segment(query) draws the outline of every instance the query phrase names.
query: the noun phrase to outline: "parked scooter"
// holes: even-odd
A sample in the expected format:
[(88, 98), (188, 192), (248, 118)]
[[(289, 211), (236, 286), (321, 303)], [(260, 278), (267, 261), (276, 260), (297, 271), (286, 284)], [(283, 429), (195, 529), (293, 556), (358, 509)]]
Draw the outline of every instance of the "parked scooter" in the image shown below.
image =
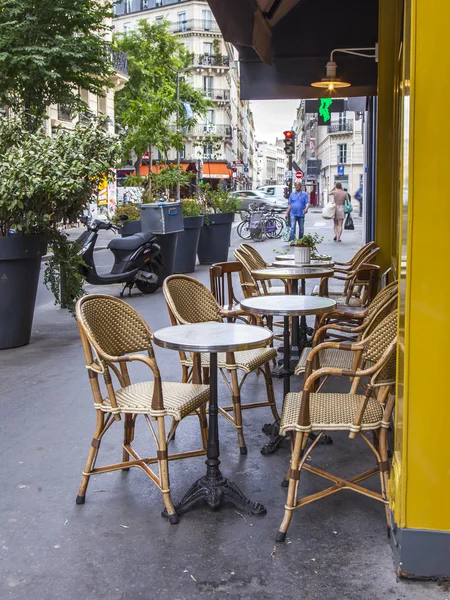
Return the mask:
[(108, 247), (114, 255), (114, 264), (110, 273), (98, 275), (94, 262), (94, 249), (100, 230), (111, 230), (115, 232), (120, 232), (120, 228), (111, 223), (90, 217), (82, 217), (81, 221), (87, 226), (87, 230), (78, 238), (77, 242), (80, 246), (80, 253), (86, 265), (80, 265), (80, 273), (88, 283), (95, 285), (107, 285), (119, 283), (123, 283), (124, 287), (120, 295), (122, 298), (126, 289), (128, 289), (130, 297), (133, 286), (137, 287), (139, 291), (145, 294), (150, 294), (156, 292), (162, 284), (159, 274), (163, 263), (159, 246), (156, 242), (156, 236), (152, 233), (139, 233), (123, 238), (114, 239), (109, 242)]

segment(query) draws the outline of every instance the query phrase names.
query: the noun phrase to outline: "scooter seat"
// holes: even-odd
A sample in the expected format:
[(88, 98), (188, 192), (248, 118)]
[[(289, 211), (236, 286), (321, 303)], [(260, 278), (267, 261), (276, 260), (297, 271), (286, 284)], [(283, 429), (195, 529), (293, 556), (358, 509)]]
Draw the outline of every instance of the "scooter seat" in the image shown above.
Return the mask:
[(112, 239), (108, 245), (108, 249), (115, 250), (113, 249), (122, 250), (135, 250), (155, 237), (152, 232), (142, 232), (123, 238), (117, 237), (119, 238)]

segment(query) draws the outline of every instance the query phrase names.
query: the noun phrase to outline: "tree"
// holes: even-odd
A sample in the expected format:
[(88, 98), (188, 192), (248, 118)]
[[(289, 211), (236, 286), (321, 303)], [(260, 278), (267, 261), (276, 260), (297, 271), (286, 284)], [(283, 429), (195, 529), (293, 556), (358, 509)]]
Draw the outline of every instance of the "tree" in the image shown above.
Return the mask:
[(96, 0), (2, 0), (0, 7), (0, 105), (8, 105), (23, 122), (29, 131), (36, 131), (45, 117), (48, 106), (52, 104), (61, 104), (76, 110), (85, 110), (86, 106), (79, 96), (79, 90), (83, 89), (103, 97), (106, 87), (112, 87), (109, 78), (114, 72), (111, 60), (111, 49), (104, 39), (110, 29), (106, 24), (108, 18), (112, 16), (110, 3)]
[[(168, 32), (168, 22), (150, 23), (141, 19), (136, 30), (115, 40), (117, 47), (128, 55), (129, 80), (123, 89), (116, 94), (115, 101), (116, 120), (127, 132), (125, 140), (125, 151), (129, 154), (133, 151), (137, 158), (136, 168), (138, 173), (142, 159), (142, 155), (153, 147), (158, 149), (165, 157), (171, 148), (181, 149), (183, 140), (183, 131), (195, 125), (196, 117), (204, 115), (210, 105), (201, 92), (197, 91), (181, 77), (179, 81), (179, 102), (176, 97), (176, 84), (177, 76), (173, 69), (179, 71), (192, 65), (192, 57), (178, 40)], [(189, 103), (193, 114), (188, 116), (184, 103)], [(174, 115), (178, 115), (178, 127), (175, 126)]]

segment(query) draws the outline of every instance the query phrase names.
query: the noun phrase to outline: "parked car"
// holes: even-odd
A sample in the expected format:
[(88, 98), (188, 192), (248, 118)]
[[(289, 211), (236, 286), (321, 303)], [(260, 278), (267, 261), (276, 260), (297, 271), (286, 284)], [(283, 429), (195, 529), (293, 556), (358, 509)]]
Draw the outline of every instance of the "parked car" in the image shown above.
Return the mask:
[(241, 211), (258, 208), (265, 208), (268, 204), (266, 196), (258, 190), (241, 190), (232, 193), (232, 196), (241, 199), (241, 206), (237, 209)]
[(269, 185), (258, 188), (256, 191), (264, 194), (267, 203), (269, 207), (278, 210), (286, 210), (288, 205), (288, 190), (286, 186), (282, 185)]

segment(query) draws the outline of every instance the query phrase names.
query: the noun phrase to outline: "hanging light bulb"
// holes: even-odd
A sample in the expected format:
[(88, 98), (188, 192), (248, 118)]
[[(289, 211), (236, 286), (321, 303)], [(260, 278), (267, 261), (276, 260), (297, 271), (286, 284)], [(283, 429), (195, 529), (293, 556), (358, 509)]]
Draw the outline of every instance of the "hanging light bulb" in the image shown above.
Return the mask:
[(327, 89), (331, 92), (335, 90), (335, 89), (349, 87), (351, 86), (351, 84), (343, 81), (336, 76), (337, 64), (333, 61), (329, 61), (326, 66), (326, 76), (319, 81), (311, 83), (311, 86), (321, 88)]

